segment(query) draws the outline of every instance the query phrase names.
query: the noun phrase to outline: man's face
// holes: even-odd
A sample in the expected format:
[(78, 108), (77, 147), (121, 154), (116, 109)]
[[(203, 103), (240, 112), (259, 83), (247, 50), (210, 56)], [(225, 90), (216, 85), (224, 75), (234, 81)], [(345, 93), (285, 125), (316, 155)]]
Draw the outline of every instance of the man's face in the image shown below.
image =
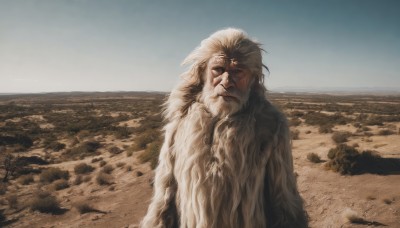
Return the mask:
[(247, 101), (248, 99), (251, 86), (254, 80), (250, 70), (235, 59), (222, 54), (216, 54), (208, 62), (205, 74), (205, 85), (203, 89), (203, 93), (204, 101), (210, 110), (215, 115), (227, 115), (232, 114), (240, 110)]

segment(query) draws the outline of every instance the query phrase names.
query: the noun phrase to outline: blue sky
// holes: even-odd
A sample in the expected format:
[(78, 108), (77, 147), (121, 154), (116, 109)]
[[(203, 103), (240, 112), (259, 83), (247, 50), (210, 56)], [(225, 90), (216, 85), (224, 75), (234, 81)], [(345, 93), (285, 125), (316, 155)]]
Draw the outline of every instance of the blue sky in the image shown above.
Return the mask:
[(246, 1), (217, 1), (112, 0), (0, 0), (0, 93), (19, 92), (92, 91), (145, 91), (149, 90), (170, 91), (186, 68), (179, 65), (185, 56), (205, 38), (217, 30), (228, 27), (240, 28), (259, 41), (267, 52), (264, 56), (264, 63), (271, 69), (265, 80), (267, 87), (272, 90), (284, 87), (306, 88), (367, 87), (383, 87), (400, 90), (400, 1), (337, 0), (271, 1), (262, 0)]

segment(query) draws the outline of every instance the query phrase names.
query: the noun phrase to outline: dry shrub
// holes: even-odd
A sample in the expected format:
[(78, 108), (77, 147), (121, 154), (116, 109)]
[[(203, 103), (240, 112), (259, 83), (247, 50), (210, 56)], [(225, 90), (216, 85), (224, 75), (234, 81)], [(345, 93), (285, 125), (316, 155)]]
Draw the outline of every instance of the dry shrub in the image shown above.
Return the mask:
[(18, 182), (23, 185), (28, 185), (34, 182), (34, 178), (32, 174), (28, 174), (26, 175), (21, 176), (18, 178)]
[(346, 131), (341, 131), (337, 132), (334, 132), (332, 136), (332, 140), (336, 143), (343, 143), (348, 141), (348, 137), (352, 136), (351, 135), (351, 133)]
[(101, 160), (99, 164), (100, 167), (102, 167), (106, 165), (108, 163), (106, 161), (102, 160)]
[(328, 124), (323, 124), (325, 125), (320, 125), (318, 130), (320, 134), (321, 133), (326, 133), (324, 134), (328, 133), (332, 133), (333, 132), (332, 127), (333, 129), (333, 126)]
[(138, 150), (146, 149), (147, 145), (159, 139), (160, 135), (160, 131), (155, 129), (150, 129), (148, 130), (147, 130), (135, 138), (135, 149)]
[(88, 182), (92, 179), (92, 177), (88, 175), (85, 175), (83, 178), (83, 182), (87, 183)]
[(115, 169), (114, 168), (110, 163), (109, 165), (105, 165), (101, 170), (101, 172), (108, 174), (113, 173), (111, 172)]
[(383, 174), (400, 173), (400, 159), (392, 158), (384, 158), (380, 157), (378, 153), (374, 151), (367, 150), (360, 153), (356, 148), (349, 146), (345, 144), (341, 144), (334, 148), (328, 151), (328, 158), (331, 160), (325, 165), (330, 169), (336, 172), (343, 174), (350, 174), (350, 175), (366, 173)]
[(289, 120), (289, 126), (298, 126), (302, 123), (300, 119), (296, 117), (294, 118), (293, 118)]
[(127, 164), (123, 162), (119, 162), (115, 164), (117, 165), (116, 166), (119, 168), (123, 167)]
[(96, 178), (96, 182), (100, 185), (109, 185), (113, 184), (113, 182), (114, 178), (109, 174), (103, 172), (99, 172)]
[(126, 168), (125, 168), (127, 172), (133, 171), (132, 170), (132, 166), (126, 166)]
[(80, 202), (76, 204), (75, 207), (80, 214), (82, 214), (94, 212), (98, 212), (98, 210), (96, 209), (91, 205), (85, 202)]
[(322, 162), (322, 161), (319, 155), (314, 153), (308, 153), (307, 155), (307, 159), (312, 162), (314, 163), (318, 163)]
[(73, 183), (75, 185), (80, 185), (82, 183), (83, 175), (77, 175), (74, 180)]
[(342, 215), (344, 219), (351, 223), (361, 223), (365, 221), (364, 219), (360, 217), (357, 213), (349, 208), (347, 208), (343, 211)]
[(56, 141), (52, 141), (52, 142), (48, 144), (45, 148), (48, 149), (50, 149), (56, 152), (57, 152), (66, 148), (66, 145), (63, 143), (58, 142)]
[(291, 139), (294, 140), (298, 140), (299, 138), (300, 131), (296, 129), (296, 130), (291, 131)]
[(0, 195), (4, 195), (7, 191), (7, 184), (3, 182), (0, 181)]
[(114, 146), (108, 149), (108, 151), (112, 154), (116, 155), (117, 154), (121, 154), (119, 153), (123, 152), (123, 150), (116, 146)]
[(54, 168), (52, 167), (48, 169), (43, 171), (42, 172), (40, 176), (40, 181), (46, 183), (51, 183), (56, 180), (61, 179), (69, 180), (69, 172), (67, 171), (62, 170), (58, 168)]
[(387, 129), (383, 129), (379, 131), (378, 134), (379, 135), (384, 136), (391, 135), (395, 134), (395, 132), (391, 130)]
[(143, 153), (138, 156), (140, 157), (138, 157), (142, 163), (149, 162), (150, 162), (151, 168), (154, 170), (158, 163), (158, 158), (160, 150), (162, 143), (159, 139), (158, 141), (153, 142), (150, 144), (149, 145)]
[(95, 141), (87, 141), (76, 147), (69, 149), (63, 153), (63, 156), (67, 158), (73, 158), (71, 159), (81, 158), (81, 159), (88, 156), (92, 156), (100, 154), (96, 151), (101, 147), (101, 144), (99, 142)]
[(91, 163), (95, 163), (103, 160), (103, 158), (101, 157), (97, 157), (99, 158), (93, 158), (91, 161)]
[(74, 170), (75, 174), (85, 174), (90, 173), (95, 169), (94, 167), (89, 165), (85, 163), (80, 163), (76, 165), (75, 164)]
[(52, 195), (48, 192), (43, 191), (39, 191), (34, 194), (34, 195), (32, 200), (30, 204), (30, 208), (34, 211), (38, 211), (44, 213), (50, 213), (55, 214), (59, 212), (60, 210), (60, 205), (55, 196)]
[(127, 152), (126, 150), (126, 155), (127, 157), (131, 157), (133, 155), (133, 151), (129, 150)]
[(54, 190), (58, 191), (59, 190), (65, 189), (69, 187), (69, 184), (67, 180), (63, 179), (58, 179), (60, 180), (57, 180), (53, 182), (53, 186)]
[(16, 194), (10, 194), (12, 195), (8, 195), (6, 198), (7, 202), (8, 202), (9, 208), (13, 209), (17, 209), (18, 205), (18, 198)]

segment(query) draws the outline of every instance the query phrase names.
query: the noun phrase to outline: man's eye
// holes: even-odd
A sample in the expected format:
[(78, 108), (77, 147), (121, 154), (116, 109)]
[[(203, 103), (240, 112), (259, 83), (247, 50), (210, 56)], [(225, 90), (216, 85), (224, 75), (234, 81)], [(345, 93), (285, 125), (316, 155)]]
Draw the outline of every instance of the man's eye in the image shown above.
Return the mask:
[(212, 69), (213, 73), (219, 75), (223, 73), (225, 72), (223, 71), (225, 71), (223, 67), (217, 67)]

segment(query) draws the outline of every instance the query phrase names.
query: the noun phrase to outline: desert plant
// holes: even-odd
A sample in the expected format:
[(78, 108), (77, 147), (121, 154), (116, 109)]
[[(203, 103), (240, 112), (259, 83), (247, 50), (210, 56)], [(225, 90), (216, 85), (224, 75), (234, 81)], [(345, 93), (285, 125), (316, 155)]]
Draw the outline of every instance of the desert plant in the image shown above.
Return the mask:
[(129, 150), (127, 152), (126, 150), (126, 155), (127, 157), (131, 157), (133, 155), (133, 151)]
[(108, 151), (112, 154), (119, 154), (124, 151), (122, 150), (118, 147), (114, 146), (108, 149)]
[(109, 174), (114, 170), (114, 167), (112, 165), (108, 164), (109, 165), (105, 165), (101, 170), (101, 172)]
[(332, 128), (333, 126), (329, 124), (322, 124), (324, 125), (320, 125), (318, 131), (319, 129), (319, 133), (331, 133), (333, 132)]
[(307, 155), (307, 159), (312, 162), (314, 163), (318, 163), (322, 162), (322, 161), (319, 155), (318, 155), (314, 153), (308, 153)]
[(146, 149), (143, 153), (138, 156), (139, 160), (144, 163), (150, 161), (150, 164), (153, 170), (157, 165), (158, 163), (158, 158), (160, 150), (162, 143), (162, 141), (158, 140), (159, 141), (152, 142)]
[(108, 163), (106, 161), (102, 160), (101, 160), (99, 164), (100, 167), (102, 167), (106, 165)]
[(80, 185), (82, 183), (83, 175), (77, 175), (74, 180), (73, 183), (75, 185)]
[(111, 185), (113, 182), (113, 177), (109, 174), (103, 172), (99, 172), (96, 178), (96, 182), (100, 185)]
[(294, 140), (298, 140), (299, 138), (300, 131), (296, 129), (296, 130), (291, 131), (291, 139)]
[(115, 164), (117, 165), (116, 166), (119, 168), (123, 167), (127, 164), (123, 162), (119, 162)]
[(60, 210), (60, 205), (55, 196), (52, 195), (48, 192), (43, 191), (39, 191), (34, 194), (34, 195), (32, 200), (30, 204), (30, 208), (34, 211), (38, 211), (44, 213), (50, 213), (55, 214), (59, 212)]
[(7, 184), (3, 182), (0, 182), (0, 195), (4, 195), (7, 191)]
[(76, 165), (75, 164), (74, 170), (75, 174), (85, 174), (90, 173), (95, 169), (94, 167), (89, 165), (85, 163), (80, 163)]
[(67, 180), (63, 179), (58, 179), (60, 180), (57, 180), (53, 182), (53, 187), (55, 191), (56, 189), (56, 191), (64, 189), (69, 187), (69, 184)]
[(98, 158), (93, 158), (91, 161), (91, 163), (95, 163), (103, 160), (103, 157), (96, 157)]
[(291, 118), (289, 121), (289, 126), (298, 126), (302, 123), (300, 119), (296, 117), (295, 118)]
[(26, 175), (20, 176), (18, 180), (19, 183), (23, 185), (29, 185), (29, 184), (34, 182), (34, 178), (32, 174), (28, 174)]
[(66, 145), (64, 143), (56, 142), (58, 141), (54, 141), (50, 143), (44, 148), (49, 149), (50, 149), (56, 152), (57, 152), (66, 148)]
[(52, 168), (47, 169), (43, 171), (42, 172), (40, 176), (40, 181), (46, 183), (51, 183), (56, 180), (61, 179), (69, 180), (69, 172), (67, 171), (62, 170), (58, 168), (50, 167)]
[(94, 212), (97, 212), (100, 211), (96, 209), (91, 205), (85, 202), (80, 202), (76, 204), (75, 207), (80, 214), (82, 214)]
[(383, 129), (379, 131), (378, 134), (379, 135), (384, 136), (391, 135), (395, 134), (395, 132), (391, 130), (387, 129)]
[(18, 198), (16, 194), (10, 194), (12, 195), (8, 195), (6, 198), (7, 202), (8, 202), (9, 208), (13, 209), (17, 209), (18, 205)]
[(90, 181), (92, 178), (90, 175), (85, 175), (83, 178), (83, 182), (85, 182), (85, 183)]
[(334, 132), (332, 136), (332, 140), (336, 143), (343, 143), (348, 141), (348, 137), (350, 137), (351, 133), (346, 131), (341, 131), (339, 132)]

